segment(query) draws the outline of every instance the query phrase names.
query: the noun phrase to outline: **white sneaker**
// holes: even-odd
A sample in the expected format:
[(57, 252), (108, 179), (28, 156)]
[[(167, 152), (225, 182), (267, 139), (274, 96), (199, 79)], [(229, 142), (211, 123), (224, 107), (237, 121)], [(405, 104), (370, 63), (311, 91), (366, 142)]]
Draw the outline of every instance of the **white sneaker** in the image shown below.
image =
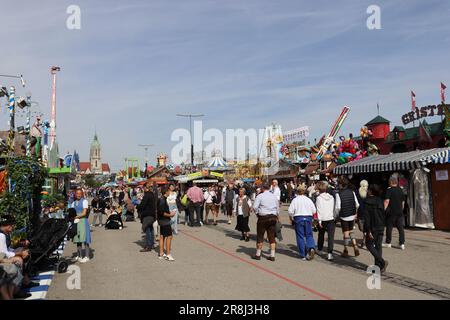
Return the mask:
[(200, 225), (203, 226), (203, 222), (200, 221)]
[(76, 256), (74, 259), (75, 262), (77, 262), (81, 260), (82, 258), (80, 256)]
[(102, 227), (104, 225), (100, 224), (99, 227)]
[(94, 224), (90, 224), (90, 227), (95, 227), (95, 225)]
[(327, 260), (331, 261), (331, 260), (335, 259), (334, 258), (332, 253), (328, 253)]
[(401, 246), (400, 244), (400, 249), (403, 250), (405, 250), (405, 246), (403, 243)]
[(390, 243), (389, 244), (385, 243), (384, 244), (383, 242), (382, 247), (387, 248), (391, 248), (392, 247)]
[(175, 259), (170, 255), (166, 255), (165, 258), (167, 261), (175, 261)]
[(158, 259), (162, 260), (167, 258), (167, 255), (164, 253), (162, 256), (158, 255)]
[(228, 220), (228, 224), (231, 224), (231, 220)]
[(90, 261), (91, 260), (87, 257), (85, 257), (80, 260), (78, 261), (81, 263), (86, 263)]

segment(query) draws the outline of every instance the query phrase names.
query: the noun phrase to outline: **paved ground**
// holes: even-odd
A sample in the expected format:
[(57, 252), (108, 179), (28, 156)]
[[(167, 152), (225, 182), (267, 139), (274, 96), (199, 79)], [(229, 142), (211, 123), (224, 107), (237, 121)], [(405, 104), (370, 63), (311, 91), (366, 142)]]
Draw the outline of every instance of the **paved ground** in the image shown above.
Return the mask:
[[(65, 287), (68, 274), (56, 274), (47, 296), (48, 299), (443, 299), (450, 299), (450, 258), (448, 254), (450, 246), (450, 233), (425, 230), (407, 230), (407, 249), (403, 251), (393, 248), (384, 250), (384, 256), (390, 262), (388, 271), (382, 279), (381, 290), (369, 290), (366, 284), (367, 278), (366, 267), (374, 261), (367, 250), (363, 250), (358, 258), (345, 259), (338, 257), (332, 263), (318, 256), (313, 261), (307, 262), (299, 260), (293, 230), (289, 225), (285, 206), (282, 217), (284, 241), (279, 244), (275, 263), (264, 259), (256, 261), (249, 258), (255, 251), (255, 237), (248, 243), (239, 240), (240, 234), (234, 231), (234, 225), (222, 223), (217, 226), (207, 226), (199, 228), (191, 228), (179, 225), (180, 234), (175, 237), (173, 249), (174, 262), (160, 261), (155, 252), (141, 254), (141, 235), (139, 222), (128, 222), (124, 230), (105, 230), (101, 228), (92, 228), (94, 259), (81, 266), (81, 290), (69, 290)], [(342, 252), (342, 237), (340, 231), (336, 233), (336, 254)], [(70, 257), (76, 250), (72, 243), (67, 245), (64, 255)], [(255, 216), (251, 220), (251, 230), (255, 231)], [(264, 251), (266, 254), (269, 250), (266, 245)], [(394, 240), (399, 238), (394, 232)]]

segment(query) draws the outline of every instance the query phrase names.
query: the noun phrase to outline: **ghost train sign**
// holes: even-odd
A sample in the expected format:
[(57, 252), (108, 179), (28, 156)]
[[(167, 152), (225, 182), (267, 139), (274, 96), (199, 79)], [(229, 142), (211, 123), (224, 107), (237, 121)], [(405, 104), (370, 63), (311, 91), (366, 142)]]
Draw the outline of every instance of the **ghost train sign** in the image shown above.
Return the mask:
[(450, 108), (450, 104), (441, 104), (439, 105), (433, 105), (425, 106), (420, 108), (416, 107), (415, 110), (405, 114), (402, 117), (402, 121), (404, 125), (406, 125), (416, 120), (426, 117), (439, 116), (443, 116), (444, 114), (444, 110)]

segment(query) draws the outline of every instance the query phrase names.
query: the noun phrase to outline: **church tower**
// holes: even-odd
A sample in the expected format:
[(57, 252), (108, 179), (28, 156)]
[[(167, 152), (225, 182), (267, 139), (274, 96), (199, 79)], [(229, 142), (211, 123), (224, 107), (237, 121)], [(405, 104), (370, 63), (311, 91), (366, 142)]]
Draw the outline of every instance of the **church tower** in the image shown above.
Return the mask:
[(102, 174), (101, 150), (101, 147), (96, 133), (95, 132), (94, 138), (91, 144), (90, 151), (90, 164), (91, 172), (94, 174)]

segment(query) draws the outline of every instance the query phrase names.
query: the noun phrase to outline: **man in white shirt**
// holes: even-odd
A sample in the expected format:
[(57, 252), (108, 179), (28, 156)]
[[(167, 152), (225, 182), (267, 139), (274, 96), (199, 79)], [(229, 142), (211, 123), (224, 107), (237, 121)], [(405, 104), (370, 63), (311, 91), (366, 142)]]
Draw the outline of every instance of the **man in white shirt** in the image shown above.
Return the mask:
[(262, 192), (256, 198), (253, 207), (258, 217), (257, 226), (257, 242), (256, 255), (251, 258), (256, 260), (260, 260), (264, 239), (264, 235), (267, 231), (267, 237), (269, 241), (271, 250), (268, 260), (275, 261), (275, 253), (276, 243), (275, 238), (276, 228), (276, 224), (278, 220), (279, 210), (279, 200), (274, 194), (269, 191), (270, 187), (265, 184), (262, 187)]
[(302, 184), (297, 189), (298, 196), (293, 199), (288, 210), (288, 212), (291, 222), (294, 221), (298, 250), (302, 260), (313, 260), (315, 253), (315, 242), (313, 237), (312, 224), (313, 218), (316, 214), (316, 208), (311, 199), (305, 196), (307, 190), (306, 185)]

